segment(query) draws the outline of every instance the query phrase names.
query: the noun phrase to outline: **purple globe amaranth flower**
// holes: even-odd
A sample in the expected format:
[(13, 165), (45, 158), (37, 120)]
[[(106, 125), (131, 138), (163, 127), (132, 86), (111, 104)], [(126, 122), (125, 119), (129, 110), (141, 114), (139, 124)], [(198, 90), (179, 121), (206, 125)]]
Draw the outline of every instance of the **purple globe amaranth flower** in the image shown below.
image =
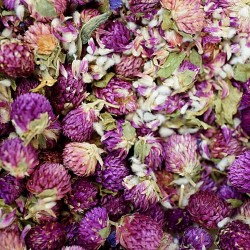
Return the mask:
[(70, 0), (71, 3), (74, 4), (81, 6), (83, 6), (91, 2), (93, 0)]
[(220, 250), (229, 250), (249, 249), (250, 243), (250, 226), (239, 220), (235, 220), (226, 225), (222, 228), (220, 229), (218, 234), (217, 237), (217, 246), (218, 246)]
[(102, 149), (98, 148), (95, 144), (73, 142), (66, 145), (63, 152), (63, 162), (65, 166), (76, 174), (76, 175), (81, 176), (89, 176), (94, 174), (96, 169), (97, 163), (99, 163), (102, 167), (103, 163), (102, 159), (100, 155), (100, 154), (104, 152)]
[(119, 223), (116, 228), (117, 242), (118, 242), (126, 249), (145, 249), (158, 250), (160, 246), (163, 235), (163, 231), (157, 222), (156, 222), (150, 217), (137, 213), (130, 215), (126, 215), (122, 217)]
[(160, 189), (159, 188), (155, 181), (149, 178), (147, 179), (140, 178), (136, 176), (131, 175), (124, 178), (123, 184), (125, 188), (124, 195), (126, 200), (130, 201), (133, 205), (135, 209), (137, 209), (141, 211), (146, 211), (150, 206), (154, 205), (158, 202), (160, 201), (161, 197)]
[(211, 235), (204, 229), (199, 227), (196, 227), (192, 226), (194, 227), (189, 227), (184, 233), (183, 237), (182, 237), (180, 249), (183, 250), (187, 249), (189, 250), (193, 249), (194, 250), (208, 250), (213, 244), (213, 239)]
[(78, 178), (73, 182), (71, 190), (66, 196), (65, 198), (65, 202), (69, 205), (70, 210), (77, 213), (82, 213), (86, 210), (88, 210), (96, 206), (98, 203), (97, 194), (98, 196), (98, 189), (97, 185), (93, 182), (85, 178)]
[(134, 144), (136, 139), (136, 134), (135, 129), (131, 126), (130, 122), (122, 120), (117, 120), (117, 128), (112, 130), (106, 131), (102, 137), (101, 136), (101, 141), (107, 151), (111, 152), (115, 152), (119, 153), (119, 157), (125, 158), (127, 156), (130, 149)]
[(19, 96), (12, 104), (11, 118), (14, 126), (18, 135), (27, 143), (33, 140), (35, 145), (40, 145), (43, 149), (46, 145), (51, 146), (57, 141), (61, 129), (60, 124), (56, 119), (51, 106), (47, 98), (42, 95), (34, 93), (29, 93)]
[(12, 41), (6, 40), (2, 40), (0, 48), (0, 72), (6, 74), (7, 76), (16, 78), (17, 77), (26, 77), (32, 74), (35, 68), (34, 57), (34, 55), (28, 45), (16, 40)]
[(55, 195), (58, 200), (64, 197), (71, 189), (70, 176), (66, 169), (65, 169), (63, 165), (54, 163), (45, 163), (41, 165), (33, 172), (33, 173), (27, 183), (27, 190), (33, 194), (42, 196), (41, 195), (43, 194), (49, 196)]
[(97, 175), (96, 180), (97, 182), (101, 183), (104, 188), (110, 190), (114, 192), (116, 192), (123, 189), (123, 185), (122, 183), (124, 178), (130, 174), (130, 170), (129, 170), (127, 162), (124, 160), (120, 159), (118, 154), (114, 153), (111, 153), (105, 157), (103, 165), (98, 167), (96, 175)]
[(128, 214), (131, 210), (132, 209), (130, 205), (125, 199), (123, 194), (119, 193), (115, 194), (108, 194), (102, 197), (101, 200), (100, 205), (101, 203), (101, 207), (106, 208), (107, 211), (110, 219), (113, 221), (116, 221), (121, 218), (121, 216)]
[(161, 169), (162, 164), (163, 160), (164, 152), (163, 146), (160, 138), (154, 137), (153, 135), (149, 134), (148, 135), (141, 137), (139, 137), (137, 142), (135, 143), (134, 150), (134, 156), (138, 159), (139, 159), (141, 163), (144, 163), (149, 167), (155, 170), (160, 169)]
[(64, 245), (66, 241), (66, 233), (64, 229), (64, 226), (57, 222), (49, 222), (39, 225), (37, 225), (30, 229), (25, 238), (25, 242), (28, 248), (28, 249), (35, 250), (39, 249), (40, 250), (56, 250), (61, 249)]
[(110, 228), (108, 214), (105, 208), (96, 207), (86, 213), (85, 217), (81, 220), (79, 229), (78, 233), (79, 241), (78, 245), (79, 245), (83, 247), (87, 250), (94, 250), (98, 249), (101, 245), (103, 245), (110, 232)]
[(249, 218), (250, 220), (250, 200), (248, 200), (240, 206), (239, 210), (239, 214), (244, 217), (247, 218)]
[(66, 66), (61, 65), (60, 68), (60, 74), (58, 78), (57, 79), (57, 83), (52, 87), (51, 102), (53, 106), (58, 114), (62, 113), (64, 114), (71, 110), (72, 109), (78, 107), (85, 98), (86, 96), (86, 85), (83, 80), (82, 77), (77, 75), (73, 74), (72, 67), (71, 65), (64, 65)]
[[(135, 111), (137, 107), (136, 98), (136, 96), (132, 88), (132, 84), (129, 82), (116, 77), (113, 77), (109, 82), (107, 86), (103, 88), (95, 88), (95, 93), (96, 97), (102, 99), (108, 103), (104, 105), (106, 109), (109, 113), (120, 116), (123, 115), (128, 114)], [(107, 105), (109, 104), (113, 105), (111, 106)], [(116, 107), (112, 106), (115, 105)]]
[(196, 223), (205, 227), (209, 229), (214, 229), (218, 227), (218, 223), (231, 214), (231, 210), (229, 205), (214, 192), (206, 191), (200, 191), (190, 196), (189, 203), (187, 209), (191, 216), (192, 220), (196, 222)]
[(123, 56), (118, 64), (115, 65), (115, 72), (123, 77), (130, 78), (135, 78), (141, 72), (143, 67), (143, 63), (144, 63), (142, 58), (131, 55), (132, 56)]
[(6, 175), (0, 178), (0, 199), (3, 199), (5, 204), (10, 204), (14, 202), (21, 194), (25, 189), (24, 181), (22, 179), (18, 179), (10, 175)]
[(3, 0), (4, 5), (6, 9), (10, 10), (14, 10), (16, 6), (17, 6), (20, 1), (18, 0)]
[(176, 208), (172, 209), (168, 209), (165, 213), (166, 223), (165, 227), (167, 231), (177, 232), (180, 233), (184, 231), (187, 228), (192, 225), (192, 221), (190, 216), (188, 212), (186, 210), (179, 208)]
[(112, 22), (107, 22), (103, 29), (99, 29), (98, 31), (101, 43), (108, 49), (110, 49), (114, 51), (115, 52), (122, 52), (130, 48), (132, 46), (130, 45), (131, 39), (131, 33), (129, 29), (121, 22), (117, 20), (116, 20)]
[(85, 249), (80, 246), (66, 246), (61, 249), (63, 250), (83, 250)]
[(27, 93), (30, 93), (32, 89), (34, 89), (41, 83), (38, 80), (30, 78), (22, 78), (18, 81), (15, 92), (14, 91), (13, 95), (16, 100), (17, 97)]
[(191, 176), (197, 172), (199, 165), (199, 163), (197, 151), (197, 143), (195, 137), (191, 136), (190, 134), (180, 135), (175, 134), (170, 136), (164, 146), (165, 150), (165, 169), (168, 171), (184, 176), (192, 183)]
[(240, 113), (241, 123), (240, 125), (244, 132), (248, 135), (250, 135), (250, 128), (249, 124), (250, 112), (250, 94), (248, 93), (244, 93), (242, 97), (240, 107), (239, 106)]
[(250, 150), (247, 150), (237, 157), (230, 167), (229, 169), (228, 178), (229, 181), (231, 185), (237, 189), (239, 191), (243, 193), (249, 193), (250, 191)]
[(38, 156), (38, 154), (34, 148), (29, 144), (26, 147), (20, 138), (14, 138), (12, 139), (8, 139), (4, 141), (3, 142), (0, 146), (0, 166), (5, 170), (9, 172), (9, 174), (18, 178), (23, 178), (28, 175), (32, 174), (35, 168), (39, 163)]
[(240, 201), (243, 199), (243, 196), (237, 189), (232, 186), (229, 186), (225, 184), (223, 185), (221, 185), (218, 190), (218, 195), (224, 200), (228, 203), (232, 205), (232, 207), (237, 207), (238, 203), (239, 205), (243, 202)]
[(129, 8), (131, 12), (135, 14), (144, 13), (148, 13), (153, 11), (160, 5), (160, 1), (158, 0), (129, 0)]
[(94, 131), (93, 124), (98, 120), (99, 112), (95, 107), (94, 109), (94, 103), (89, 103), (91, 104), (83, 104), (79, 107), (69, 112), (64, 118), (62, 122), (63, 132), (64, 135), (73, 141), (79, 142), (83, 142), (89, 140), (91, 137)]

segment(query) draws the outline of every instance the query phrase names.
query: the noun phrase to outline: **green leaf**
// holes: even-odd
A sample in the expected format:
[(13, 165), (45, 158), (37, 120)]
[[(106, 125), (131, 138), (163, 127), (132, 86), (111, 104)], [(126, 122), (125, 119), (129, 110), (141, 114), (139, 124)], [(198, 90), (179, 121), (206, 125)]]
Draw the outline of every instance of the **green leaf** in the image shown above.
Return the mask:
[(104, 112), (106, 113), (102, 113), (100, 116), (101, 118), (101, 122), (103, 127), (105, 131), (108, 131), (116, 128), (116, 121), (112, 116), (110, 113)]
[(34, 1), (36, 11), (43, 17), (57, 17), (57, 13), (53, 3), (51, 0), (33, 0), (33, 3)]
[(196, 74), (194, 71), (189, 70), (185, 70), (184, 72), (178, 74), (178, 76), (177, 76), (180, 87), (181, 88), (173, 92), (173, 95), (179, 93), (185, 92), (193, 87)]
[(55, 197), (57, 194), (57, 189), (55, 188), (51, 189), (47, 189), (37, 195), (35, 195), (39, 198), (40, 198)]
[(134, 151), (136, 158), (138, 158), (143, 164), (144, 162), (146, 157), (149, 155), (151, 147), (147, 142), (146, 144), (146, 141), (142, 139), (141, 139), (135, 143)]
[(231, 204), (231, 205), (233, 208), (237, 208), (241, 206), (243, 203), (241, 200), (235, 199), (227, 199), (226, 201)]
[(94, 86), (101, 88), (105, 88), (108, 84), (111, 79), (115, 76), (115, 73), (111, 72), (107, 74), (100, 80), (95, 82), (94, 81)]
[(202, 68), (202, 58), (200, 54), (194, 49), (192, 49), (190, 55), (190, 57), (189, 58), (191, 63), (201, 68)]
[(200, 127), (201, 127), (206, 130), (206, 129), (211, 128), (211, 126), (195, 117), (194, 117), (189, 120), (187, 120), (187, 125), (191, 126), (195, 126), (193, 125)]
[(104, 22), (108, 19), (111, 13), (110, 11), (109, 11), (105, 13), (92, 18), (85, 24), (83, 26), (80, 33), (81, 34), (82, 44), (86, 44), (91, 37), (92, 34), (95, 29), (97, 28)]
[(100, 230), (99, 231), (99, 235), (104, 239), (105, 239), (109, 236), (111, 228), (110, 230), (110, 226), (107, 227)]
[(163, 18), (162, 20), (162, 24), (161, 26), (163, 30), (175, 29), (174, 28), (174, 23), (171, 17), (172, 17), (171, 15), (171, 11), (169, 10), (164, 9), (163, 11), (162, 18)]
[(238, 81), (245, 82), (250, 78), (250, 64), (237, 64), (235, 68), (234, 69), (234, 79)]
[(182, 52), (178, 53), (177, 52), (173, 52), (171, 53), (170, 53), (167, 59), (160, 70), (157, 73), (158, 76), (161, 77), (168, 78), (180, 65), (184, 59), (186, 55), (186, 54)]
[(126, 121), (125, 122), (122, 126), (123, 128), (123, 136), (127, 139), (125, 140), (132, 141), (133, 141), (136, 135), (136, 132), (135, 128), (131, 126), (130, 122)]

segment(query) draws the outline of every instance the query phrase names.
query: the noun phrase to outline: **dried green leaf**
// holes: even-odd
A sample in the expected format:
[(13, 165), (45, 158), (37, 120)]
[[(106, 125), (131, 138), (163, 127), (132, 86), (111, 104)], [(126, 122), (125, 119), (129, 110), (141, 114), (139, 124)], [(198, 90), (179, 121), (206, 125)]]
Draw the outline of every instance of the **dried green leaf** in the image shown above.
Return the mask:
[(131, 126), (130, 122), (126, 121), (125, 122), (122, 126), (123, 128), (123, 133), (124, 139), (125, 137), (127, 141), (133, 141), (136, 135), (136, 131), (134, 127)]
[(228, 199), (226, 200), (228, 204), (229, 203), (233, 208), (237, 208), (241, 206), (243, 203), (241, 200), (235, 199)]
[(104, 228), (100, 230), (99, 231), (99, 235), (104, 239), (106, 239), (109, 235), (111, 230), (109, 225), (108, 227)]
[(171, 12), (172, 11), (164, 9), (163, 11), (162, 18), (162, 24), (161, 26), (163, 30), (167, 30), (175, 28), (174, 27), (174, 23), (172, 19)]
[(94, 86), (98, 87), (99, 88), (105, 88), (108, 84), (111, 79), (115, 76), (115, 73), (111, 72), (109, 73), (107, 73), (101, 80), (94, 82)]
[(196, 73), (193, 71), (189, 70), (185, 70), (184, 72), (178, 74), (178, 76), (177, 76), (180, 87), (181, 88), (173, 92), (173, 95), (179, 93), (185, 92), (190, 89), (194, 86), (194, 82)]
[(140, 162), (144, 163), (146, 157), (149, 155), (151, 147), (147, 142), (146, 144), (146, 141), (142, 139), (141, 139), (135, 143), (134, 151), (135, 157), (139, 159), (140, 161)]
[(39, 198), (40, 198), (55, 197), (57, 194), (57, 189), (55, 188), (51, 189), (47, 189), (40, 193), (41, 194), (35, 195)]
[(234, 79), (238, 81), (245, 82), (250, 78), (250, 64), (237, 64), (235, 68), (234, 69)]
[(201, 68), (202, 68), (202, 58), (200, 54), (194, 49), (192, 49), (190, 55), (190, 57), (189, 58), (191, 63)]
[(104, 112), (106, 113), (102, 113), (100, 116), (102, 125), (104, 130), (107, 131), (111, 130), (116, 128), (116, 121), (112, 116), (110, 113)]
[(43, 17), (57, 17), (57, 13), (53, 3), (51, 0), (33, 0), (36, 11)]

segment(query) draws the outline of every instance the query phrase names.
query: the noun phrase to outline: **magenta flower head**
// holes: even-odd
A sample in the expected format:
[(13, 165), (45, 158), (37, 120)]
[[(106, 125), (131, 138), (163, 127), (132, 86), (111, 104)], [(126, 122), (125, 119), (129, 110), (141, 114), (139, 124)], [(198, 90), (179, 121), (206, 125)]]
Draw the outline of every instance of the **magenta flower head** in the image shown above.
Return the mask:
[(28, 249), (35, 250), (39, 249), (40, 250), (56, 250), (61, 249), (64, 245), (66, 241), (66, 233), (64, 229), (64, 226), (57, 222), (48, 222), (48, 223), (37, 225), (30, 229), (25, 238), (25, 242), (28, 248)]
[(183, 237), (182, 237), (180, 249), (183, 250), (187, 249), (188, 250), (192, 249), (195, 250), (208, 250), (213, 244), (213, 239), (211, 235), (204, 229), (199, 227), (196, 227), (192, 226), (194, 227), (189, 227), (184, 233)]
[(61, 128), (59, 123), (56, 119), (51, 106), (48, 100), (42, 95), (34, 93), (28, 93), (18, 97), (12, 104), (11, 118), (17, 134), (27, 143), (34, 140), (34, 145), (39, 145), (43, 148), (47, 146), (52, 146), (57, 141)]
[(58, 114), (62, 113), (64, 114), (71, 110), (72, 109), (78, 107), (85, 98), (86, 96), (86, 85), (83, 81), (82, 77), (73, 74), (71, 65), (64, 65), (66, 66), (61, 65), (60, 68), (60, 74), (58, 78), (57, 77), (57, 82), (52, 88), (51, 98), (51, 102), (53, 106)]
[(60, 164), (50, 163), (45, 163), (41, 165), (34, 171), (34, 172), (30, 178), (27, 183), (27, 187), (28, 191), (36, 195), (40, 195), (41, 196), (46, 190), (46, 194), (49, 196), (55, 195), (58, 200), (64, 197), (71, 189), (70, 176), (64, 166)]
[(65, 246), (67, 247), (63, 247), (62, 250), (83, 250), (85, 249), (80, 246)]
[(222, 228), (220, 230), (217, 237), (217, 246), (218, 246), (220, 250), (229, 250), (249, 249), (250, 243), (250, 226), (239, 220), (235, 220), (226, 225)]
[(13, 176), (17, 177), (18, 178), (23, 178), (31, 174), (39, 163), (38, 156), (38, 154), (34, 148), (29, 144), (26, 147), (20, 138), (14, 138), (12, 139), (8, 139), (4, 141), (3, 142), (0, 146), (0, 166), (7, 171)]
[(140, 13), (148, 13), (153, 11), (160, 5), (160, 1), (158, 0), (130, 0), (129, 3), (129, 8), (131, 11), (131, 12), (135, 14)]
[(120, 116), (123, 115), (128, 114), (135, 111), (137, 106), (136, 100), (136, 96), (132, 89), (132, 84), (129, 82), (116, 77), (113, 77), (105, 88), (95, 88), (95, 94), (97, 98), (102, 99), (108, 103), (109, 104), (115, 105), (117, 107), (111, 106), (110, 106), (106, 104), (105, 107), (109, 113)]
[(160, 169), (161, 169), (162, 164), (164, 155), (164, 151), (162, 143), (160, 138), (154, 137), (153, 135), (149, 134), (148, 135), (141, 137), (139, 137), (137, 142), (135, 144), (134, 150), (134, 154), (135, 158), (139, 159), (141, 163), (145, 164), (149, 167), (155, 170)]
[(250, 191), (250, 150), (247, 150), (236, 158), (235, 160), (229, 168), (228, 179), (231, 185), (243, 193), (249, 193)]
[(26, 77), (32, 74), (35, 68), (34, 57), (34, 56), (30, 48), (27, 44), (24, 44), (16, 40), (12, 41), (7, 40), (3, 40), (0, 44), (0, 73), (3, 73), (10, 77)]
[(117, 20), (112, 22), (107, 22), (104, 28), (105, 29), (99, 29), (99, 35), (101, 43), (105, 46), (105, 48), (112, 50), (115, 52), (122, 52), (130, 48), (131, 34), (130, 30), (121, 22)]
[(196, 223), (205, 227), (209, 229), (214, 229), (218, 227), (218, 223), (231, 214), (231, 210), (228, 204), (215, 193), (214, 192), (206, 191), (199, 191), (191, 196), (189, 200), (189, 205), (188, 203), (187, 209), (191, 216), (192, 220), (196, 222)]
[(123, 248), (128, 249), (150, 249), (155, 250), (159, 249), (163, 235), (163, 231), (157, 222), (156, 222), (150, 217), (137, 213), (130, 215), (126, 215), (122, 217), (118, 224), (116, 228), (117, 243), (120, 243)]
[(94, 144), (86, 143), (81, 143), (73, 142), (66, 145), (63, 152), (63, 162), (65, 166), (76, 174), (76, 175), (81, 176), (89, 176), (94, 174), (96, 169), (97, 163), (99, 163), (102, 167), (103, 163), (102, 159), (100, 155), (100, 154), (104, 152), (103, 150), (99, 148)]
[(141, 211), (146, 211), (150, 206), (154, 205), (158, 202), (160, 201), (161, 195), (160, 190), (158, 186), (154, 180), (149, 178), (147, 179), (140, 178), (136, 176), (131, 175), (124, 178), (123, 184), (125, 188), (124, 194), (126, 200), (131, 202), (135, 209), (137, 209)]
[(136, 139), (136, 134), (135, 129), (131, 126), (130, 122), (122, 120), (118, 120), (117, 123), (117, 128), (106, 132), (104, 134), (101, 138), (101, 141), (107, 151), (112, 152), (116, 152), (120, 155), (119, 156), (124, 158), (127, 156), (130, 149), (134, 144)]
[(120, 159), (118, 154), (114, 153), (111, 153), (105, 157), (104, 161), (103, 166), (98, 165), (100, 166), (99, 167), (96, 174), (97, 175), (96, 180), (97, 182), (101, 183), (104, 188), (110, 190), (114, 192), (116, 192), (123, 189), (123, 187), (122, 183), (124, 178), (130, 174), (130, 171), (127, 162), (124, 160)]
[(83, 104), (79, 107), (69, 112), (64, 118), (62, 122), (63, 132), (64, 135), (73, 141), (79, 142), (83, 142), (89, 140), (94, 132), (93, 125), (98, 119), (99, 112), (91, 103), (89, 104)]
[(250, 128), (249, 124), (250, 112), (250, 94), (248, 93), (244, 93), (242, 97), (240, 106), (239, 108), (241, 117), (241, 124), (240, 124), (244, 132), (248, 135), (250, 135)]
[(0, 178), (0, 199), (3, 199), (5, 204), (10, 204), (12, 203), (21, 195), (25, 188), (24, 182), (22, 179), (18, 179), (10, 175), (6, 175)]
[(85, 178), (78, 178), (73, 182), (71, 191), (66, 195), (65, 200), (65, 201), (68, 205), (71, 211), (78, 213), (82, 213), (86, 210), (88, 210), (92, 208), (98, 204), (98, 200), (97, 197), (98, 193), (98, 189), (97, 185), (93, 182)]
[(184, 176), (190, 181), (192, 182), (192, 180), (190, 180), (192, 175), (195, 174), (199, 166), (199, 163), (197, 151), (197, 143), (195, 138), (189, 134), (181, 135), (180, 135), (175, 134), (170, 136), (164, 146), (165, 146), (165, 169), (168, 171)]
[(18, 96), (28, 93), (30, 93), (32, 89), (35, 89), (40, 83), (39, 81), (31, 78), (22, 78), (20, 79), (19, 79), (16, 89), (17, 90), (13, 93), (15, 98), (15, 100)]
[(94, 250), (99, 249), (99, 247), (103, 245), (110, 232), (110, 226), (109, 221), (108, 214), (105, 208), (96, 207), (86, 213), (85, 217), (81, 220), (79, 229), (78, 234), (78, 244), (88, 250)]

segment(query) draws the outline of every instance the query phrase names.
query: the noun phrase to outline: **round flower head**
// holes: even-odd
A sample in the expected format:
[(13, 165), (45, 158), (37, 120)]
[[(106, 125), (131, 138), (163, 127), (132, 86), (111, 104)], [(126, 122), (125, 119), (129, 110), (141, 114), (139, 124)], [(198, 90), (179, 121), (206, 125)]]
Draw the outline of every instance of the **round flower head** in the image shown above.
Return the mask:
[(130, 30), (121, 22), (117, 20), (112, 22), (107, 22), (104, 28), (105, 29), (99, 29), (99, 34), (101, 43), (105, 46), (105, 48), (113, 50), (115, 52), (122, 52), (130, 48), (130, 44), (131, 36)]
[(6, 175), (0, 178), (0, 199), (3, 199), (5, 204), (10, 204), (14, 202), (21, 194), (24, 191), (25, 187), (24, 182), (22, 179), (18, 179), (14, 177), (9, 175)]
[(66, 145), (63, 152), (63, 162), (65, 166), (76, 174), (76, 175), (81, 176), (89, 176), (94, 174), (96, 169), (96, 166), (99, 161), (100, 165), (104, 164), (100, 155), (103, 151), (102, 149), (98, 148), (97, 148), (95, 144), (85, 143), (81, 143), (73, 142)]
[(96, 181), (102, 184), (102, 186), (106, 189), (116, 192), (123, 189), (123, 187), (122, 183), (124, 178), (130, 174), (130, 173), (127, 162), (125, 160), (121, 160), (118, 155), (114, 153), (111, 153), (105, 157), (104, 161), (103, 166), (99, 166), (99, 167), (96, 174), (97, 176)]
[(218, 191), (218, 195), (227, 202), (230, 203), (238, 200), (239, 202), (243, 199), (243, 195), (235, 188), (231, 186), (225, 184), (220, 186)]
[(39, 163), (38, 159), (38, 155), (35, 149), (30, 145), (25, 146), (21, 139), (17, 138), (12, 138), (14, 139), (8, 139), (4, 141), (3, 142), (0, 146), (0, 166), (7, 171), (13, 176), (14, 176), (18, 178), (23, 178), (31, 174)]
[(250, 161), (249, 163), (250, 157), (250, 150), (247, 150), (236, 158), (236, 159), (232, 164), (229, 169), (228, 177), (230, 184), (234, 187), (239, 191), (243, 193), (249, 193), (250, 191)]
[(79, 213), (83, 213), (84, 211), (89, 209), (92, 208), (97, 205), (98, 201), (97, 197), (98, 191), (98, 187), (93, 182), (88, 180), (89, 179), (82, 178), (78, 178), (73, 182), (71, 191), (69, 192), (65, 198), (66, 203), (69, 205), (71, 211)]
[(117, 120), (117, 128), (109, 131), (105, 132), (101, 139), (102, 144), (104, 145), (107, 151), (112, 152), (116, 152), (118, 153), (120, 157), (125, 157), (127, 156), (130, 149), (134, 144), (135, 143), (136, 135), (135, 130), (128, 121), (121, 120)]
[(64, 167), (63, 165), (54, 163), (45, 163), (41, 165), (34, 171), (34, 172), (30, 178), (27, 183), (27, 187), (28, 191), (36, 195), (38, 195), (45, 191), (47, 191), (51, 192), (51, 195), (56, 195), (56, 198), (59, 199), (63, 198), (71, 189), (70, 176), (67, 171)]
[(0, 73), (3, 73), (10, 77), (26, 77), (32, 74), (35, 68), (34, 60), (34, 56), (29, 46), (28, 45), (17, 41), (13, 41), (3, 40), (0, 45)]
[(114, 105), (118, 106), (117, 107), (104, 105), (106, 106), (105, 107), (109, 113), (120, 116), (123, 115), (130, 113), (135, 111), (137, 106), (136, 100), (136, 96), (132, 89), (132, 84), (129, 82), (116, 77), (113, 77), (109, 82), (107, 86), (103, 88), (95, 88), (95, 93), (96, 97), (104, 100), (108, 103)]
[(86, 96), (86, 85), (83, 81), (82, 77), (74, 75), (71, 65), (61, 65), (60, 68), (60, 74), (58, 78), (57, 79), (57, 83), (52, 87), (52, 91), (51, 100), (53, 106), (58, 114), (62, 113), (66, 113), (72, 109), (78, 107), (85, 98)]
[(213, 244), (213, 239), (212, 237), (205, 229), (197, 227), (189, 227), (184, 233), (183, 237), (182, 238), (180, 249), (183, 250), (187, 249), (190, 250), (190, 249), (197, 250), (208, 250)]
[(16, 89), (17, 90), (13, 93), (15, 98), (15, 99), (20, 96), (27, 93), (30, 93), (32, 89), (35, 89), (40, 83), (39, 81), (31, 78), (21, 78), (18, 82)]
[(66, 241), (66, 233), (63, 226), (57, 222), (48, 222), (48, 223), (37, 225), (31, 229), (28, 233), (25, 238), (25, 242), (28, 248), (28, 249), (35, 250), (39, 249), (40, 250), (54, 250), (61, 249), (64, 245)]
[(189, 203), (187, 209), (191, 216), (192, 220), (196, 222), (196, 223), (205, 227), (209, 229), (217, 228), (218, 227), (218, 223), (228, 216), (230, 216), (231, 210), (228, 204), (216, 194), (214, 192), (206, 191), (199, 191), (191, 196), (189, 200)]
[(89, 140), (94, 132), (93, 125), (98, 119), (99, 111), (93, 107), (90, 107), (93, 105), (89, 104), (82, 104), (81, 106), (69, 112), (64, 118), (62, 122), (63, 132), (64, 135), (73, 141), (79, 142), (83, 142)]
[(160, 1), (158, 0), (129, 0), (129, 9), (130, 9), (132, 13), (136, 14), (139, 13), (148, 13), (153, 11), (160, 5)]
[(157, 222), (156, 222), (150, 217), (137, 213), (130, 215), (126, 215), (122, 217), (119, 223), (116, 228), (117, 240), (125, 249), (139, 249), (144, 250), (148, 249), (155, 250), (159, 249), (160, 244), (163, 237), (163, 231)]
[(220, 250), (229, 250), (249, 249), (250, 243), (250, 226), (241, 221), (237, 220), (235, 220), (226, 225), (222, 228), (220, 230), (217, 237), (217, 246), (218, 246)]
[(129, 56), (123, 56), (121, 60), (118, 64), (115, 65), (115, 70), (117, 74), (127, 78), (134, 78), (140, 73), (143, 66), (143, 59), (139, 57)]
[(135, 143), (134, 152), (134, 156), (139, 159), (141, 163), (144, 163), (149, 167), (155, 170), (160, 169), (161, 169), (162, 164), (163, 160), (163, 147), (160, 138), (157, 138), (149, 134), (143, 137), (139, 137), (138, 141)]
[(110, 230), (109, 220), (107, 212), (105, 208), (95, 207), (97, 208), (94, 208), (90, 211), (86, 213), (85, 217), (81, 220), (79, 230), (78, 232), (79, 242), (81, 246), (88, 250), (94, 250), (98, 249), (101, 245), (103, 245), (107, 237), (109, 236)]
[(159, 188), (154, 180), (150, 179), (141, 179), (136, 176), (131, 175), (124, 178), (123, 184), (125, 188), (125, 199), (129, 201), (134, 205), (135, 209), (137, 209), (141, 211), (146, 211), (150, 206), (154, 205), (158, 202), (160, 201), (160, 192)]
[(99, 15), (100, 15), (100, 13), (98, 9), (90, 8), (84, 8), (81, 13), (80, 16), (83, 23), (87, 23), (90, 19)]
[(27, 143), (34, 139), (35, 139), (36, 143), (42, 147), (46, 147), (46, 143), (50, 144), (56, 141), (60, 130), (60, 124), (57, 122), (51, 106), (48, 100), (42, 95), (34, 93), (28, 93), (20, 96), (12, 103), (11, 119), (14, 126), (18, 135)]

